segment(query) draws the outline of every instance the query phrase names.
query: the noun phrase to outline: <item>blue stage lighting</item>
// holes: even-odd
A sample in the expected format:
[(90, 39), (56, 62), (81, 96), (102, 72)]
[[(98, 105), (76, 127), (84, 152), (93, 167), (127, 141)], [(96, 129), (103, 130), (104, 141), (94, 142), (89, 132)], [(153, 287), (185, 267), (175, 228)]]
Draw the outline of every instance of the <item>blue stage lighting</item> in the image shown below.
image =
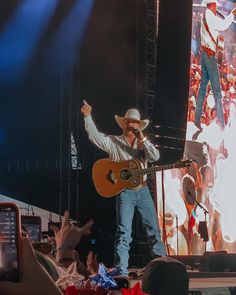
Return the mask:
[(58, 0), (26, 0), (20, 5), (0, 35), (0, 79), (6, 82), (18, 81), (24, 77), (34, 49), (41, 35), (44, 31), (58, 3)]
[(58, 30), (50, 45), (49, 50), (48, 63), (51, 64), (50, 69), (59, 73), (63, 68), (63, 72), (67, 72), (71, 70), (72, 67), (78, 59), (80, 45), (86, 31), (87, 26), (91, 13), (93, 6), (94, 0), (79, 0), (73, 7), (66, 19), (62, 21), (61, 25)]

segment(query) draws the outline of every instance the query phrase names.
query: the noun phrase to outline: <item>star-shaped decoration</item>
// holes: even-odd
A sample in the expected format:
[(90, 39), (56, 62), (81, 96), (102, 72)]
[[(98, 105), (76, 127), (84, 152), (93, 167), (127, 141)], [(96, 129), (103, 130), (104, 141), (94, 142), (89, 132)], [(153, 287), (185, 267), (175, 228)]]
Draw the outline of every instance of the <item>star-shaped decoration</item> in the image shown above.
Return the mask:
[(76, 285), (77, 287), (81, 287), (83, 284), (85, 277), (77, 273), (77, 264), (78, 263), (74, 262), (66, 268), (58, 267), (59, 277), (60, 278), (56, 281), (56, 285), (61, 288), (65, 290), (67, 286)]
[(99, 263), (99, 265), (98, 274), (89, 277), (89, 278), (92, 284), (97, 285), (95, 286), (100, 286), (104, 288), (113, 288), (117, 286), (116, 282), (109, 271), (107, 269), (104, 265), (103, 263)]

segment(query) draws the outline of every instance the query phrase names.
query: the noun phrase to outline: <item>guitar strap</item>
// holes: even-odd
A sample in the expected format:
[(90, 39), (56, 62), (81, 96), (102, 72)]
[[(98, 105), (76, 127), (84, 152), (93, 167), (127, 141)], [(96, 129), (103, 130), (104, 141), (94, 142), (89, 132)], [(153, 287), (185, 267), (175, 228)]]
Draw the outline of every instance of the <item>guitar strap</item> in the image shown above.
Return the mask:
[(205, 26), (206, 30), (214, 43), (216, 46), (216, 48), (218, 48), (218, 44), (217, 43), (213, 37), (210, 31), (206, 21), (206, 11), (203, 16), (203, 22)]
[(203, 16), (203, 22), (205, 26), (206, 30), (214, 43), (216, 45), (216, 49), (215, 56), (219, 65), (222, 64), (223, 58), (223, 46), (221, 49), (219, 46), (218, 41), (217, 43), (219, 37), (221, 37), (222, 40), (223, 36), (224, 35), (219, 34), (217, 38), (217, 41), (214, 39), (209, 29), (208, 25), (206, 21), (206, 11)]
[(143, 162), (146, 160), (144, 160), (145, 158), (145, 151), (143, 150), (138, 150), (138, 159)]

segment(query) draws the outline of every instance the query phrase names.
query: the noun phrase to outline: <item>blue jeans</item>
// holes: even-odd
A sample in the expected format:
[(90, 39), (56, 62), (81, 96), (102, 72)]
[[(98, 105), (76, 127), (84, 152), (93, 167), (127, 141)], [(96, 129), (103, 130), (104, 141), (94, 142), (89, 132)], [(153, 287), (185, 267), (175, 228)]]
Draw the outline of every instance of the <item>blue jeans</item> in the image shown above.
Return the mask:
[(117, 228), (115, 244), (115, 251), (114, 255), (115, 265), (120, 272), (121, 275), (128, 275), (128, 266), (130, 243), (132, 240), (131, 234), (132, 232), (132, 224), (134, 213), (136, 207), (141, 216), (142, 220), (147, 236), (150, 248), (153, 256), (158, 255), (166, 255), (165, 249), (161, 239), (159, 226), (156, 212), (152, 198), (148, 187), (147, 186), (137, 191), (131, 190), (122, 191), (118, 197), (117, 195), (116, 202)]
[(201, 60), (201, 68), (202, 72), (201, 77), (201, 81), (196, 104), (195, 121), (195, 123), (200, 123), (200, 119), (202, 114), (202, 110), (203, 104), (205, 98), (207, 86), (210, 80), (212, 91), (213, 91), (213, 95), (215, 99), (215, 105), (218, 119), (222, 128), (224, 128), (225, 125), (221, 99), (222, 99), (221, 92), (220, 80), (218, 66), (216, 58), (214, 56), (210, 57), (207, 56), (206, 52), (202, 51)]

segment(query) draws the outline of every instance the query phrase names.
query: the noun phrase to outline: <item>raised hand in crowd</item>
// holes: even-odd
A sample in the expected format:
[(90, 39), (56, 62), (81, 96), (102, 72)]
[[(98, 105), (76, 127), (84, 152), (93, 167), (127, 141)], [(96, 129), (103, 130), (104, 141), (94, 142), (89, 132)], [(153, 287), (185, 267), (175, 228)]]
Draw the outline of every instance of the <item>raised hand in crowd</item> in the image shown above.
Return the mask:
[(98, 273), (99, 264), (98, 263), (97, 258), (97, 254), (96, 254), (91, 251), (89, 251), (89, 253), (87, 257), (87, 268), (91, 275), (93, 275), (97, 273)]
[(70, 221), (70, 216), (68, 211), (65, 211), (64, 215), (64, 219), (62, 223), (61, 229), (54, 225), (50, 225), (50, 228), (54, 231), (57, 250), (57, 260), (59, 260), (61, 256), (66, 257), (64, 256), (70, 255), (66, 258), (72, 257), (74, 256), (70, 256), (72, 252), (78, 244), (82, 236), (90, 234), (92, 225), (93, 225), (93, 220), (89, 220), (83, 227), (78, 227), (73, 225)]
[[(77, 261), (77, 266), (78, 272), (86, 276), (87, 276), (91, 273), (85, 267), (79, 259), (79, 254), (74, 250), (83, 235), (89, 235), (91, 232), (91, 228), (93, 224), (93, 220), (89, 220), (83, 227), (78, 227), (73, 225), (70, 221), (70, 216), (68, 211), (65, 211), (64, 215), (64, 219), (62, 223), (61, 229), (54, 225), (50, 225), (50, 228), (54, 231), (56, 244), (56, 260), (64, 266), (68, 267), (72, 262)], [(95, 265), (95, 261), (93, 264)]]
[(39, 295), (43, 294), (58, 295), (62, 294), (46, 271), (44, 269), (37, 260), (35, 256), (34, 251), (29, 240), (26, 238), (20, 238), (21, 251), (19, 256), (21, 268), (21, 278), (19, 283), (11, 282), (0, 282), (0, 294), (5, 295), (25, 295), (30, 294)]

